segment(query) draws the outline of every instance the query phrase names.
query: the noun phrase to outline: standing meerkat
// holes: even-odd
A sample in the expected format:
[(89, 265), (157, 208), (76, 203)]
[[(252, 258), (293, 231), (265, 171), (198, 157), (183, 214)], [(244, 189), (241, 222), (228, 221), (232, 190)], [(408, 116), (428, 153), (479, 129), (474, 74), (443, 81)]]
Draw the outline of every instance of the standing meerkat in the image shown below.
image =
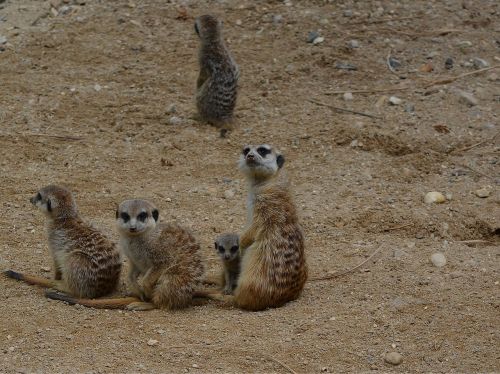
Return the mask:
[(130, 261), (128, 281), (131, 292), (136, 298), (121, 298), (102, 300), (78, 300), (52, 293), (48, 297), (65, 301), (71, 304), (79, 304), (90, 307), (121, 308), (132, 310), (149, 310), (157, 308), (172, 309), (179, 309), (187, 307), (191, 304), (194, 290), (200, 285), (204, 272), (200, 247), (192, 234), (186, 229), (174, 224), (159, 224), (159, 211), (153, 204), (145, 200), (134, 199), (123, 201), (118, 207), (116, 214), (118, 230), (120, 234), (120, 247)]
[(45, 279), (22, 274), (12, 271), (5, 271), (6, 276), (23, 281), (30, 284), (53, 288), (70, 294), (77, 297), (93, 298), (103, 296), (112, 292), (116, 289), (119, 279), (121, 268), (121, 258), (116, 246), (97, 230), (84, 222), (78, 215), (76, 203), (71, 192), (65, 188), (54, 185), (50, 185), (39, 190), (35, 196), (31, 198), (30, 202), (41, 210), (47, 218), (46, 226), (48, 235), (49, 248), (54, 264), (54, 280)]
[(240, 308), (255, 311), (273, 307), (279, 307), (299, 297), (307, 279), (307, 269), (304, 250), (304, 239), (298, 220), (296, 209), (289, 190), (289, 184), (282, 171), (284, 157), (267, 144), (255, 146), (245, 146), (240, 157), (239, 168), (245, 175), (249, 185), (249, 192), (247, 206), (249, 222), (245, 231), (240, 237), (241, 271), (233, 296), (221, 296), (209, 291), (200, 291), (197, 296), (232, 302)]
[(236, 288), (237, 282), (240, 272), (240, 263), (241, 261), (239, 249), (239, 238), (237, 234), (223, 234), (216, 238), (215, 243), (215, 247), (221, 259), (223, 266), (222, 279), (223, 293), (228, 295), (233, 293), (234, 289)]
[(200, 39), (201, 43), (199, 51), (199, 60), (200, 70), (197, 82), (197, 89), (196, 100), (197, 108), (200, 119), (218, 127), (225, 127), (230, 126), (237, 98), (237, 90), (239, 75), (239, 69), (225, 43), (222, 36), (222, 22), (212, 15), (203, 15), (195, 19), (195, 30)]

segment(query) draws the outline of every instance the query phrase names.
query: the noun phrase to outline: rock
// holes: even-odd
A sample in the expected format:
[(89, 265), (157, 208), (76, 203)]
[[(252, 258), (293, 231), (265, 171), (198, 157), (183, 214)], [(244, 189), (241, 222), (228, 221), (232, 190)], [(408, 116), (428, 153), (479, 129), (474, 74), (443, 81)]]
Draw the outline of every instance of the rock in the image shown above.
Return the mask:
[(403, 359), (403, 357), (400, 353), (396, 352), (390, 352), (386, 354), (384, 359), (385, 361), (386, 362), (393, 365), (398, 365), (402, 363)]
[(1, 36), (0, 34), (0, 45), (6, 44), (7, 42), (7, 38), (5, 36)]
[(98, 84), (95, 84), (94, 86), (94, 90), (98, 92), (103, 88)]
[(348, 17), (349, 18), (353, 16), (353, 11), (349, 9), (348, 9), (344, 11), (343, 14), (344, 17)]
[(236, 21), (236, 25), (241, 26), (243, 22), (239, 19), (237, 20)]
[(394, 69), (399, 69), (397, 68), (401, 67), (401, 62), (395, 58), (391, 57), (389, 57), (389, 65)]
[(359, 48), (360, 46), (360, 44), (358, 40), (351, 40), (348, 42), (348, 46), (351, 48), (356, 49), (354, 48)]
[(484, 187), (479, 189), (474, 192), (477, 197), (482, 198), (486, 198), (490, 196), (491, 194), (491, 189), (488, 187)]
[(457, 43), (456, 46), (460, 48), (468, 48), (472, 46), (472, 42), (468, 41), (461, 41)]
[(171, 125), (180, 125), (182, 123), (182, 119), (179, 117), (175, 116), (171, 116), (167, 121), (168, 124)]
[(276, 14), (278, 15), (273, 15), (272, 18), (272, 23), (275, 24), (275, 25), (283, 22), (283, 16), (280, 14)]
[(434, 69), (433, 65), (429, 60), (426, 64), (422, 65), (419, 69), (420, 72), (428, 73), (433, 71)]
[(41, 267), (40, 269), (44, 272), (50, 272), (51, 270), (51, 268), (49, 267)]
[(348, 63), (338, 62), (335, 64), (335, 68), (345, 70), (357, 70), (357, 68), (355, 65)]
[(307, 43), (313, 43), (315, 39), (319, 37), (319, 33), (316, 31), (311, 31), (308, 33), (307, 40), (306, 38)]
[(432, 191), (434, 192), (429, 192), (425, 195), (424, 200), (425, 203), (427, 204), (438, 203), (442, 203), (446, 201), (446, 197), (442, 194), (440, 192)]
[(438, 56), (441, 54), (437, 51), (434, 51), (430, 52), (427, 56), (427, 58), (433, 59), (433, 58)]
[(461, 90), (457, 90), (457, 94), (459, 95), (459, 100), (464, 103), (470, 106), (474, 106), (478, 104), (478, 102), (477, 98), (474, 97), (473, 94)]
[(410, 113), (414, 113), (415, 109), (415, 106), (414, 105), (410, 103), (411, 104), (406, 104), (405, 107), (405, 112)]
[(437, 252), (433, 254), (432, 254), (430, 259), (433, 265), (437, 267), (441, 267), (445, 266), (446, 262), (446, 259), (443, 253)]
[(177, 109), (175, 104), (171, 104), (167, 107), (166, 112), (166, 114), (173, 114), (177, 112)]
[(445, 68), (448, 70), (452, 69), (454, 64), (454, 60), (450, 57), (445, 60)]
[(199, 365), (195, 364), (192, 364), (192, 367), (195, 368), (199, 368)]
[(349, 92), (345, 92), (347, 93), (344, 93), (343, 97), (345, 101), (352, 101), (353, 99), (353, 94)]
[(389, 103), (393, 105), (399, 105), (403, 102), (402, 101), (400, 98), (393, 96), (392, 95), (389, 99)]
[(474, 67), (477, 69), (481, 69), (489, 67), (490, 65), (488, 62), (483, 59), (479, 58), (474, 58), (472, 62), (473, 62)]
[(313, 45), (316, 45), (322, 43), (324, 41), (324, 37), (318, 36), (320, 37), (315, 38), (313, 41)]
[(229, 200), (230, 199), (234, 198), (235, 194), (234, 190), (230, 189), (232, 190), (228, 190), (224, 191), (224, 198)]
[(149, 339), (147, 343), (148, 346), (156, 346), (158, 344), (158, 340), (153, 339)]

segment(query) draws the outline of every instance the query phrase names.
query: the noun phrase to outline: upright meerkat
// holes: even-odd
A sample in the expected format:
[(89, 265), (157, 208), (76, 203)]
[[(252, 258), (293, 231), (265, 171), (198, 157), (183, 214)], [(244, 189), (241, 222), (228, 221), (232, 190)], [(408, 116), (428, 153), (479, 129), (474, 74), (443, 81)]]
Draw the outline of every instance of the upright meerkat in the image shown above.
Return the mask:
[(249, 192), (247, 205), (249, 222), (245, 231), (240, 237), (241, 271), (233, 296), (221, 296), (205, 290), (198, 292), (196, 296), (234, 302), (240, 308), (251, 310), (261, 310), (272, 307), (278, 307), (298, 298), (307, 279), (307, 268), (305, 259), (303, 234), (299, 224), (296, 209), (291, 196), (288, 182), (282, 171), (284, 157), (267, 144), (255, 146), (245, 146), (240, 157), (239, 168), (246, 176), (249, 186)]
[(240, 263), (241, 261), (239, 249), (239, 238), (237, 234), (223, 234), (216, 238), (215, 243), (215, 247), (221, 259), (223, 266), (222, 279), (223, 293), (228, 295), (232, 294), (237, 285), (237, 281), (240, 273)]
[(53, 259), (55, 275), (53, 280), (26, 275), (12, 271), (6, 271), (5, 275), (28, 283), (57, 289), (77, 297), (93, 298), (103, 296), (114, 291), (118, 283), (121, 269), (121, 260), (119, 252), (114, 244), (94, 228), (82, 221), (78, 214), (76, 204), (72, 193), (65, 188), (53, 185), (49, 185), (39, 190), (35, 196), (30, 199), (31, 203), (40, 209), (45, 215), (47, 219), (46, 227), (48, 235), (49, 249)]
[(52, 293), (48, 297), (65, 301), (71, 304), (79, 304), (92, 307), (119, 308), (125, 307), (130, 310), (149, 310), (157, 308), (178, 309), (187, 307), (191, 304), (194, 290), (198, 287), (204, 274), (204, 268), (199, 245), (192, 234), (186, 229), (174, 224), (159, 224), (159, 211), (153, 204), (145, 200), (134, 199), (123, 201), (119, 206), (116, 213), (117, 225), (120, 236), (120, 247), (127, 256), (130, 262), (128, 281), (131, 292), (138, 299), (128, 298), (121, 298), (102, 300), (78, 300)]
[(200, 70), (197, 82), (197, 89), (196, 100), (197, 108), (200, 119), (219, 127), (223, 127), (227, 126), (232, 122), (233, 112), (236, 104), (237, 96), (237, 90), (239, 75), (239, 69), (225, 43), (222, 36), (222, 22), (212, 15), (203, 15), (195, 19), (195, 30), (199, 37), (201, 42), (199, 53), (199, 60)]

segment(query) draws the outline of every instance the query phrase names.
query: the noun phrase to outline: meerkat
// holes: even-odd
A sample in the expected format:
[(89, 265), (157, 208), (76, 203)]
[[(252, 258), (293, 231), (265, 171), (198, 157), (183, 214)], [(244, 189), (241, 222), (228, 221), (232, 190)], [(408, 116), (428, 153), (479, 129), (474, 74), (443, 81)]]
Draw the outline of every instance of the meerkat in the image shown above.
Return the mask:
[(236, 288), (237, 282), (240, 272), (240, 261), (241, 261), (239, 249), (239, 238), (237, 234), (223, 234), (216, 238), (214, 245), (216, 250), (220, 257), (223, 265), (223, 270), (221, 278), (223, 289), (223, 293), (228, 295), (233, 293), (234, 289)]
[(222, 22), (212, 15), (203, 15), (195, 19), (194, 29), (201, 41), (201, 45), (199, 51), (199, 60), (200, 70), (197, 82), (197, 89), (196, 100), (198, 115), (200, 119), (218, 127), (229, 127), (232, 122), (233, 112), (236, 104), (237, 96), (237, 90), (239, 75), (239, 69), (225, 43), (222, 36)]
[(304, 238), (298, 220), (296, 209), (289, 190), (289, 183), (283, 172), (284, 157), (267, 144), (255, 146), (245, 146), (239, 160), (239, 167), (246, 177), (249, 185), (249, 191), (247, 203), (248, 217), (247, 228), (240, 237), (241, 271), (233, 296), (221, 296), (209, 291), (198, 292), (198, 296), (233, 302), (239, 308), (255, 311), (273, 307), (279, 307), (290, 301), (297, 299), (301, 293), (307, 278), (307, 268), (304, 250)]
[(72, 194), (68, 189), (58, 186), (50, 185), (40, 189), (29, 201), (42, 211), (47, 219), (46, 225), (48, 236), (49, 248), (54, 264), (54, 280), (30, 276), (9, 270), (4, 273), (12, 278), (24, 281), (30, 284), (53, 288), (70, 294), (76, 297), (93, 298), (107, 295), (116, 289), (119, 279), (121, 268), (121, 256), (115, 245), (97, 230), (84, 222), (79, 216), (76, 203)]
[(62, 300), (72, 304), (79, 304), (92, 307), (121, 308), (132, 310), (171, 309), (179, 309), (187, 307), (191, 304), (194, 291), (201, 283), (204, 272), (200, 246), (191, 233), (186, 229), (175, 224), (159, 224), (159, 211), (153, 204), (146, 200), (134, 199), (123, 201), (118, 207), (116, 212), (117, 226), (120, 236), (120, 248), (130, 261), (130, 267), (128, 275), (128, 282), (132, 295), (136, 298), (120, 298), (104, 300), (77, 300), (56, 294), (48, 294), (50, 298)]

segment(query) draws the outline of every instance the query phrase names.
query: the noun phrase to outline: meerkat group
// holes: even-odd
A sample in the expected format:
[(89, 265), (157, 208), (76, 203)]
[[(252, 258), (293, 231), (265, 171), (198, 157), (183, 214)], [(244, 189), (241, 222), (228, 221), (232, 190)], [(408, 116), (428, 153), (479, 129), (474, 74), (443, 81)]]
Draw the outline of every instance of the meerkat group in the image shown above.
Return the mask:
[[(304, 239), (283, 167), (285, 158), (270, 145), (263, 144), (256, 146), (245, 146), (239, 158), (239, 167), (248, 181), (247, 226), (242, 234), (224, 234), (215, 239), (215, 247), (222, 261), (221, 291), (202, 289), (205, 267), (199, 244), (190, 231), (174, 223), (159, 224), (159, 209), (149, 201), (137, 199), (126, 200), (119, 204), (116, 211), (116, 224), (120, 236), (119, 249), (102, 234), (80, 219), (72, 193), (68, 189), (53, 185), (42, 188), (30, 201), (46, 214), (49, 246), (54, 265), (54, 279), (50, 280), (8, 270), (3, 274), (27, 283), (54, 289), (46, 292), (46, 297), (96, 308), (124, 308), (132, 310), (179, 309), (188, 307), (196, 297), (227, 301), (242, 309), (255, 310), (278, 307), (298, 298), (308, 277), (304, 249)], [(196, 105), (200, 119), (216, 126), (224, 128), (231, 124), (237, 97), (239, 70), (222, 37), (222, 22), (212, 15), (203, 15), (195, 19), (195, 30), (200, 39), (199, 60), (200, 70), (197, 82)], [(120, 252), (127, 257), (129, 264), (127, 283), (129, 293), (128, 297), (102, 298), (116, 291), (122, 266)]]

